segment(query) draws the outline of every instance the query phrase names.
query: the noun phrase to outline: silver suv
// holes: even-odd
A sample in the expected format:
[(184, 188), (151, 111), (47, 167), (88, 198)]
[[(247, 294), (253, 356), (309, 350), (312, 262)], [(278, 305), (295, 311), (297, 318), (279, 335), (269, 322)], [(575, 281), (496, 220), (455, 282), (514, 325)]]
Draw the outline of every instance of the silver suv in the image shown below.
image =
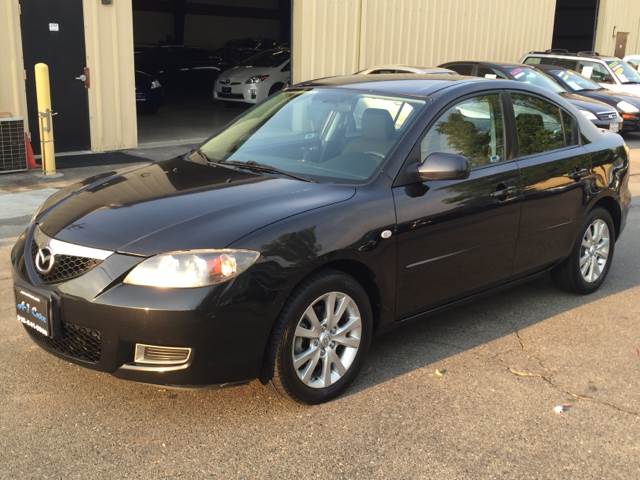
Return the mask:
[(598, 83), (604, 88), (618, 92), (640, 95), (640, 73), (624, 61), (616, 57), (602, 56), (595, 52), (585, 52), (571, 53), (565, 50), (552, 49), (542, 52), (534, 51), (524, 55), (521, 59), (521, 63), (532, 65), (546, 64), (559, 66), (576, 71), (586, 78)]

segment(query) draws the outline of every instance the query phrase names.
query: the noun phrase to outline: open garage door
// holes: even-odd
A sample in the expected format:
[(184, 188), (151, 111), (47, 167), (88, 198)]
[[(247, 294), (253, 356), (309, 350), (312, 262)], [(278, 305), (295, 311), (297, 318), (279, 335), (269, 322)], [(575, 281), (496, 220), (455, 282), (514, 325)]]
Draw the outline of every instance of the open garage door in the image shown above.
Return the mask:
[(134, 56), (136, 75), (136, 102), (138, 117), (138, 142), (140, 146), (164, 144), (196, 143), (211, 135), (248, 107), (290, 83), (290, 58), (291, 0), (133, 0)]

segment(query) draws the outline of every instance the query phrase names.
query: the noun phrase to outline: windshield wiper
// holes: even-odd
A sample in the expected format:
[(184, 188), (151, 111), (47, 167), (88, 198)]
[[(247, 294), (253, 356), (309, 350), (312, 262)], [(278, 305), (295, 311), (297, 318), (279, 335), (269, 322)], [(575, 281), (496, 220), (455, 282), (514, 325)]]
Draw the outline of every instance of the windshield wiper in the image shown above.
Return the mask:
[(211, 163), (217, 164), (226, 165), (258, 172), (270, 173), (282, 175), (291, 178), (307, 182), (314, 182), (311, 178), (291, 173), (266, 164), (259, 163), (255, 161), (249, 161), (245, 162), (237, 161), (219, 161)]

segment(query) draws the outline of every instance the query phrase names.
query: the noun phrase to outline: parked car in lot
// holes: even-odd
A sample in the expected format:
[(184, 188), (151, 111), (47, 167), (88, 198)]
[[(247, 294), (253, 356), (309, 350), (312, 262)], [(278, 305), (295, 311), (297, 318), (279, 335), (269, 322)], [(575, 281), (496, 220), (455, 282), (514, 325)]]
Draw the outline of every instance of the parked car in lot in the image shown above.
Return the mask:
[(598, 84), (582, 76), (576, 72), (559, 66), (542, 64), (535, 67), (548, 75), (567, 91), (605, 103), (615, 108), (623, 120), (623, 130), (628, 131), (635, 131), (640, 129), (640, 96), (631, 94), (619, 93), (602, 87)]
[(621, 130), (623, 121), (615, 109), (604, 103), (575, 93), (571, 93), (560, 86), (551, 78), (534, 67), (518, 64), (483, 62), (465, 62), (450, 62), (441, 65), (464, 75), (478, 76), (491, 79), (496, 78), (502, 78), (535, 85), (561, 95), (577, 107), (581, 114), (591, 121), (597, 126), (615, 132)]
[(602, 56), (595, 52), (580, 52), (574, 54), (567, 51), (549, 50), (544, 52), (530, 52), (522, 57), (521, 62), (528, 65), (549, 64), (561, 66), (576, 71), (585, 77), (598, 83), (603, 87), (621, 93), (640, 94), (640, 73), (624, 61), (616, 57)]
[(250, 103), (257, 103), (283, 88), (290, 83), (291, 76), (290, 65), (290, 50), (285, 48), (279, 48), (261, 52), (247, 59), (236, 66), (220, 74), (214, 85), (213, 100)]
[(156, 77), (168, 88), (179, 88), (183, 87), (189, 89), (209, 87), (215, 80), (221, 71), (235, 64), (247, 56), (232, 50), (219, 49), (215, 51), (181, 45), (162, 45), (158, 46), (137, 46), (134, 53), (134, 60), (136, 69), (146, 72)]
[(259, 378), (301, 402), (317, 403), (336, 397), (356, 378), (375, 334), (548, 271), (562, 288), (585, 295), (599, 289), (609, 272), (617, 241), (624, 228), (630, 203), (628, 150), (620, 136), (594, 128), (565, 98), (527, 83), (472, 78), (394, 74), (327, 78), (298, 85), (277, 94), (247, 112), (188, 155), (124, 171), (105, 173), (53, 194), (37, 212), (11, 252), (18, 319), (35, 342), (49, 352), (86, 367), (109, 372), (121, 378), (166, 385), (228, 384)]
[(423, 67), (400, 65), (384, 65), (382, 66), (376, 66), (357, 72), (357, 74), (366, 74), (364, 75), (378, 74), (413, 73), (418, 74), (440, 74), (447, 75), (456, 74), (456, 72), (444, 68), (434, 67)]
[(161, 83), (151, 75), (141, 71), (137, 70), (135, 72), (135, 82), (136, 104), (137, 111), (141, 113), (156, 113), (162, 104), (163, 102), (163, 93)]

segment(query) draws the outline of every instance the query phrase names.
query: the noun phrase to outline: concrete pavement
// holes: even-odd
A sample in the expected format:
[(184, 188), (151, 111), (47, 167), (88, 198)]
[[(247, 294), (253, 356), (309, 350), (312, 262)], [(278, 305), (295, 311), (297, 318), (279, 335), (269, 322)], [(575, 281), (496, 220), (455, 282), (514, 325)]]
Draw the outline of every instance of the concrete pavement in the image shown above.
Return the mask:
[[(257, 382), (228, 389), (173, 390), (126, 382), (72, 365), (47, 354), (33, 344), (15, 319), (6, 245), (0, 251), (0, 478), (152, 478), (442, 478), (634, 479), (640, 471), (640, 157), (634, 154), (632, 185), (634, 200), (626, 231), (618, 244), (610, 276), (601, 290), (588, 298), (561, 293), (545, 278), (403, 328), (376, 340), (360, 378), (345, 396), (322, 406), (308, 407), (293, 404)], [(563, 406), (564, 413), (554, 413), (554, 408)]]

